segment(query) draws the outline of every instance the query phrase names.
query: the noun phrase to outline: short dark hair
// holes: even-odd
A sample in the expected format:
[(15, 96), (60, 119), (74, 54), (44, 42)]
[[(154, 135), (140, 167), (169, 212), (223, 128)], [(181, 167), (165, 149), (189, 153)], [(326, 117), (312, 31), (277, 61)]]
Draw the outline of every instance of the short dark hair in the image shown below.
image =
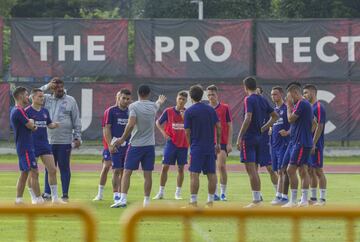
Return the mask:
[(255, 78), (250, 76), (251, 77), (248, 77), (243, 80), (243, 84), (245, 85), (247, 89), (254, 91), (255, 91), (257, 87), (256, 80)]
[(31, 91), (31, 95), (34, 95), (38, 92), (42, 92), (44, 91), (39, 88), (33, 88)]
[(137, 91), (139, 96), (141, 97), (145, 97), (149, 96), (151, 91), (149, 86), (147, 85), (141, 85), (139, 86)]
[(303, 88), (303, 89), (307, 89), (312, 90), (316, 93), (317, 93), (317, 87), (315, 85), (311, 84), (306, 84)]
[(56, 84), (64, 84), (64, 81), (62, 80), (58, 77), (55, 77), (51, 79), (51, 82), (54, 82)]
[(292, 81), (294, 82), (291, 82), (287, 85), (286, 90), (287, 90), (293, 85), (295, 85), (301, 88), (301, 83), (297, 81)]
[(263, 94), (263, 88), (261, 86), (257, 86), (257, 87), (260, 91), (260, 94)]
[(200, 85), (194, 85), (192, 86), (191, 86), (189, 91), (190, 95), (190, 96), (193, 100), (197, 102), (201, 101), (204, 92), (202, 86)]
[(272, 87), (272, 90), (278, 90), (282, 95), (284, 93), (283, 88), (280, 86), (276, 86)]
[(292, 91), (296, 91), (300, 93), (301, 93), (301, 87), (298, 85), (294, 84), (290, 86), (289, 86), (287, 90), (288, 92)]
[(188, 98), (188, 93), (185, 91), (182, 91), (178, 92), (177, 96), (181, 96), (187, 98)]
[(212, 91), (218, 92), (218, 88), (214, 85), (211, 85), (207, 87), (208, 92), (209, 90)]
[(12, 94), (15, 100), (16, 100), (18, 99), (20, 95), (24, 94), (27, 90), (25, 87), (19, 86), (17, 87), (16, 87)]
[(128, 95), (131, 95), (131, 91), (130, 90), (126, 88), (122, 88), (121, 90), (120, 88), (120, 92), (119, 90), (120, 94)]

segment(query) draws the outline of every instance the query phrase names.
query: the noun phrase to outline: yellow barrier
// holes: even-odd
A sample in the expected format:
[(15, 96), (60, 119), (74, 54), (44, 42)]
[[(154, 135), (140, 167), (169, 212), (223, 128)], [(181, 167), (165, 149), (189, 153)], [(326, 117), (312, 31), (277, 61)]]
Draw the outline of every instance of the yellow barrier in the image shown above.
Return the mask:
[(77, 215), (84, 222), (85, 226), (85, 236), (84, 240), (87, 242), (96, 242), (96, 225), (94, 217), (91, 214), (89, 210), (79, 206), (70, 205), (58, 206), (45, 206), (41, 207), (35, 206), (26, 206), (18, 205), (20, 206), (10, 205), (0, 205), (0, 216), (5, 215), (10, 215), (27, 216), (28, 220), (28, 241), (35, 242), (35, 230), (33, 221), (37, 216), (42, 215)]
[(295, 208), (291, 209), (281, 208), (259, 208), (247, 209), (230, 206), (232, 207), (210, 208), (205, 209), (197, 208), (191, 208), (181, 209), (173, 207), (159, 207), (137, 208), (125, 212), (122, 218), (125, 224), (124, 230), (125, 232), (125, 242), (136, 242), (135, 233), (136, 226), (140, 219), (146, 217), (182, 217), (184, 220), (184, 225), (183, 229), (184, 233), (183, 241), (187, 242), (191, 241), (191, 232), (190, 219), (194, 217), (218, 217), (235, 218), (239, 219), (238, 242), (246, 242), (246, 220), (249, 218), (287, 218), (292, 219), (292, 242), (300, 242), (300, 220), (308, 218), (323, 218), (342, 219), (348, 221), (347, 228), (347, 242), (355, 242), (354, 221), (356, 218), (360, 218), (360, 208), (356, 207), (340, 208), (336, 207), (306, 208)]

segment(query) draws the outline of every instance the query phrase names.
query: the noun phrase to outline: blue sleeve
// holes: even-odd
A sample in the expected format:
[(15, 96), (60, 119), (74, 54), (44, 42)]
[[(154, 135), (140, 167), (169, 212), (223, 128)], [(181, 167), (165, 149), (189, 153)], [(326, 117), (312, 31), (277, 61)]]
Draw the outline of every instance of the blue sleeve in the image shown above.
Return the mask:
[(320, 123), (325, 124), (326, 120), (326, 115), (324, 107), (322, 105), (318, 105), (317, 110), (317, 122)]
[(47, 125), (51, 124), (52, 122), (52, 121), (49, 114), (48, 110), (45, 109), (45, 112), (47, 116)]
[(168, 117), (167, 110), (166, 108), (158, 120), (160, 124), (164, 124), (163, 123), (168, 121)]
[(301, 116), (301, 115), (303, 112), (305, 103), (303, 101), (299, 101), (298, 105), (296, 106), (294, 112), (293, 110), (294, 114), (296, 114), (297, 116)]
[(267, 108), (266, 106), (267, 109), (267, 113), (270, 114), (273, 112), (274, 112), (274, 108), (271, 106), (267, 100), (266, 101), (265, 99), (266, 103)]
[(213, 108), (212, 112), (213, 110), (212, 115), (213, 123), (214, 125), (219, 122), (219, 119), (217, 114), (215, 110)]
[(22, 111), (18, 109), (17, 111), (16, 109), (15, 116), (15, 120), (17, 120), (21, 125), (25, 126), (28, 122), (29, 121), (24, 111)]
[(232, 117), (231, 117), (229, 108), (227, 106), (226, 111), (226, 122), (229, 122), (227, 123), (232, 122)]
[(245, 97), (244, 102), (245, 110), (245, 114), (248, 113), (253, 113), (254, 109), (254, 104), (253, 99), (249, 97)]
[(184, 114), (184, 128), (187, 129), (191, 129), (192, 125), (191, 121), (191, 117), (189, 112), (187, 109)]

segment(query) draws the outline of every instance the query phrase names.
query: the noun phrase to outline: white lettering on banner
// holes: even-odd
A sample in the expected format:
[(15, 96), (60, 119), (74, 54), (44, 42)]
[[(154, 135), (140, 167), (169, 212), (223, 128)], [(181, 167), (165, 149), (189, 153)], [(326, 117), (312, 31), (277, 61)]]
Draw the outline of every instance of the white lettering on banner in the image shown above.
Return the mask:
[[(347, 43), (347, 50), (348, 54), (347, 61), (352, 62), (356, 61), (355, 45), (360, 42), (360, 36), (344, 36), (340, 37), (340, 39), (334, 36), (324, 36), (318, 40), (316, 44), (316, 48), (315, 52), (317, 57), (323, 62), (328, 63), (334, 63), (340, 59), (336, 53), (328, 54), (325, 53), (324, 48), (326, 45), (330, 45), (342, 44)], [(293, 63), (312, 63), (311, 52), (311, 37), (292, 37), (293, 51)], [(283, 49), (285, 44), (290, 44), (290, 37), (269, 37), (268, 40), (269, 43), (274, 45), (275, 53), (275, 63), (283, 63)], [(311, 55), (303, 55), (307, 53)]]
[[(230, 41), (226, 37), (222, 36), (213, 36), (208, 39), (204, 44), (204, 50), (206, 57), (210, 60), (214, 62), (223, 62), (227, 60), (231, 56), (232, 50), (232, 46)], [(193, 62), (199, 62), (201, 61), (199, 57), (196, 52), (200, 46), (199, 40), (195, 37), (191, 36), (180, 36), (179, 39), (179, 58), (180, 62), (187, 62), (188, 54)], [(171, 52), (175, 47), (175, 43), (173, 39), (167, 36), (155, 36), (155, 62), (161, 62), (163, 59), (163, 54)], [(224, 48), (223, 53), (217, 55), (213, 52), (212, 48), (215, 43), (221, 44)]]
[(101, 55), (99, 54), (97, 55), (93, 52), (98, 51), (104, 51), (104, 45), (95, 45), (95, 42), (104, 42), (105, 40), (105, 36), (88, 36), (88, 48), (87, 55), (88, 61), (104, 61), (105, 59), (105, 55)]
[(84, 131), (90, 127), (92, 121), (93, 109), (93, 90), (91, 89), (82, 89), (81, 92), (81, 115), (82, 131)]
[[(73, 52), (73, 61), (81, 61), (81, 36), (74, 34), (72, 44), (65, 44), (66, 40), (64, 35), (60, 35), (56, 38), (58, 38), (58, 61), (66, 61), (65, 55), (66, 51)], [(101, 44), (95, 44), (95, 42), (105, 42), (105, 35), (88, 35), (87, 38), (87, 61), (104, 61), (107, 57), (103, 54), (97, 53), (96, 55), (95, 52), (104, 51), (104, 44), (100, 45)], [(40, 61), (48, 61), (48, 56), (47, 58), (48, 53), (47, 48), (48, 50), (48, 43), (54, 42), (54, 36), (33, 36), (33, 42), (40, 42)]]
[[(318, 90), (317, 94), (318, 100), (321, 100), (327, 102), (325, 103), (330, 103), (335, 97), (336, 96), (332, 93), (328, 91), (322, 90)], [(324, 133), (327, 134), (331, 133), (332, 132), (336, 129), (336, 127), (331, 121), (327, 121), (325, 125), (325, 129)]]

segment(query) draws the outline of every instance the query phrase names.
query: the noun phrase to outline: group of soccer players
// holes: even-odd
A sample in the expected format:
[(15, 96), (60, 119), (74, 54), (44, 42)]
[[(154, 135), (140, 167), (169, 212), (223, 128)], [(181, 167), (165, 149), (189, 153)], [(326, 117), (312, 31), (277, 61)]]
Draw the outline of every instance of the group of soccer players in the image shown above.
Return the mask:
[[(193, 86), (187, 91), (181, 91), (177, 94), (175, 106), (166, 108), (156, 121), (156, 113), (167, 98), (161, 94), (156, 102), (150, 102), (150, 86), (142, 85), (137, 89), (138, 101), (132, 103), (130, 90), (122, 89), (117, 93), (115, 105), (105, 110), (103, 121), (103, 167), (101, 172), (98, 193), (93, 200), (102, 200), (108, 172), (112, 166), (113, 208), (126, 207), (131, 174), (141, 164), (144, 174), (144, 206), (149, 205), (152, 186), (152, 173), (155, 161), (155, 126), (159, 129), (165, 140), (159, 190), (153, 199), (164, 199), (168, 172), (171, 165), (177, 165), (178, 176), (174, 196), (176, 200), (182, 199), (182, 186), (184, 178), (184, 167), (189, 161), (190, 181), (190, 205), (197, 206), (200, 173), (206, 174), (208, 179), (208, 196), (207, 205), (211, 206), (215, 200), (227, 201), (227, 178), (226, 163), (227, 156), (232, 150), (232, 117), (229, 106), (219, 100), (217, 87), (213, 85), (206, 87), (209, 104), (202, 102), (204, 91), (200, 85)], [(307, 206), (311, 204), (322, 206), (326, 201), (326, 180), (323, 170), (324, 133), (326, 114), (323, 106), (317, 99), (317, 90), (315, 85), (306, 85), (302, 88), (298, 82), (290, 83), (286, 89), (286, 98), (281, 86), (272, 87), (271, 96), (275, 108), (262, 95), (262, 89), (258, 86), (255, 77), (248, 77), (243, 80), (246, 96), (244, 100), (244, 119), (235, 144), (240, 152), (240, 160), (245, 166), (250, 182), (253, 200), (247, 207), (256, 207), (262, 203), (261, 184), (258, 169), (263, 166), (267, 168), (276, 192), (272, 205), (280, 205), (284, 207)], [(14, 129), (17, 152), (19, 157), (20, 177), (18, 181), (16, 203), (22, 203), (23, 192), (27, 181), (33, 204), (43, 203), (40, 193), (36, 158), (41, 157), (49, 173), (49, 180), (53, 202), (58, 202), (56, 170), (46, 132), (50, 129), (58, 128), (59, 124), (51, 121), (49, 113), (43, 106), (44, 94), (41, 89), (34, 89), (31, 94), (32, 103), (29, 107), (29, 94), (25, 88), (17, 87), (13, 94), (16, 104), (11, 113), (11, 123)], [(298, 183), (298, 173), (302, 192), (300, 202), (297, 201)], [(193, 104), (187, 110), (185, 107), (189, 94)], [(320, 189), (320, 199), (317, 198), (318, 185)], [(287, 197), (290, 185), (291, 197)], [(309, 188), (311, 188), (311, 196), (309, 197)], [(191, 154), (188, 159), (188, 148)]]

